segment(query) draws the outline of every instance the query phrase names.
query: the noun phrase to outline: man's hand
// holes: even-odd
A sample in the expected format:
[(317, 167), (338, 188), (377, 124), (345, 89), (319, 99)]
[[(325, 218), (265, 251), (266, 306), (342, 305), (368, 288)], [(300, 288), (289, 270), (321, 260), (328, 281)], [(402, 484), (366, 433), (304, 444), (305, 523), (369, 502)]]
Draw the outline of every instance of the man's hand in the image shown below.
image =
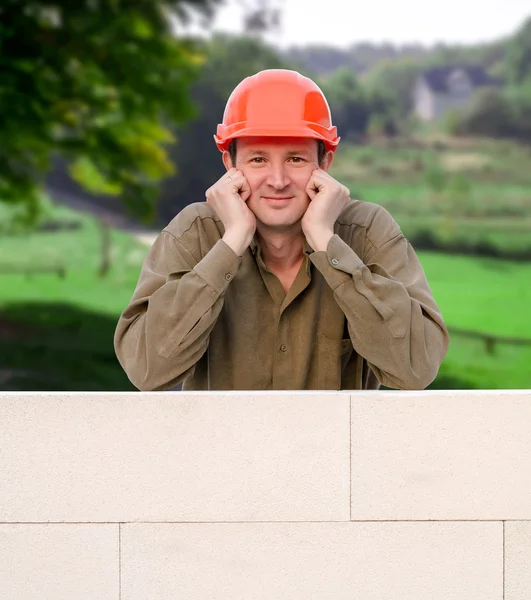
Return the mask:
[(317, 168), (312, 174), (307, 184), (306, 191), (311, 201), (302, 219), (302, 229), (309, 244), (315, 251), (326, 251), (327, 245), (334, 233), (334, 224), (340, 214), (350, 201), (350, 190), (330, 176), (327, 172)]
[(242, 172), (233, 168), (226, 173), (212, 186), (206, 192), (206, 200), (212, 207), (226, 228), (222, 240), (240, 257), (252, 241), (256, 228), (256, 219), (246, 203), (252, 192)]

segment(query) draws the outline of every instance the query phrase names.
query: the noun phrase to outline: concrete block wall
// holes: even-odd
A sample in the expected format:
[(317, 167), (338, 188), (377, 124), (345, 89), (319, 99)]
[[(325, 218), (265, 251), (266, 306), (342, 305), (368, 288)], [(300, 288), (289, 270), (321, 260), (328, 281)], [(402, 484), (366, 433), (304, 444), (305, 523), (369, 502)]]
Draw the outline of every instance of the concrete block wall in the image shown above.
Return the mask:
[(385, 392), (180, 393), (5, 393), (0, 395), (0, 600), (352, 600), (529, 600), (531, 596), (531, 391)]

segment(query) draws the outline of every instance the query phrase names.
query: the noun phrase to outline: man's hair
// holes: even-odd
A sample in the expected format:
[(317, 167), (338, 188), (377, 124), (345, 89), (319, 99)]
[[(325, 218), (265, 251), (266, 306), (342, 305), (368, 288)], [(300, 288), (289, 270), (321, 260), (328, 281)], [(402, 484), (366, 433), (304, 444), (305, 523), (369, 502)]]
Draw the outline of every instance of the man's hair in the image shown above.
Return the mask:
[[(321, 166), (324, 160), (327, 151), (324, 141), (317, 139), (318, 145), (318, 165)], [(230, 155), (232, 165), (235, 166), (236, 162), (236, 144), (237, 138), (233, 138), (229, 144), (228, 149), (227, 149)]]

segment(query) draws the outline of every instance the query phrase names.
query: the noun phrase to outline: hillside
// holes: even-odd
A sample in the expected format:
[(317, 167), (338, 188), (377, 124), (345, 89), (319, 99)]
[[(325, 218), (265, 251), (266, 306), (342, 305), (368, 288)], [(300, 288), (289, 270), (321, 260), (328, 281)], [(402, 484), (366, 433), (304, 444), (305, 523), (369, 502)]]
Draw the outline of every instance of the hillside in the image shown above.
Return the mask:
[(498, 75), (500, 62), (504, 59), (506, 45), (511, 38), (507, 38), (483, 44), (469, 45), (450, 45), (440, 44), (430, 47), (419, 44), (396, 45), (390, 44), (374, 44), (366, 42), (354, 44), (345, 50), (332, 46), (315, 45), (290, 47), (282, 53), (282, 57), (288, 62), (300, 67), (304, 72), (319, 77), (325, 77), (342, 67), (348, 67), (361, 76), (367, 75), (375, 68), (384, 63), (407, 60), (419, 63), (427, 67), (455, 63), (480, 65)]

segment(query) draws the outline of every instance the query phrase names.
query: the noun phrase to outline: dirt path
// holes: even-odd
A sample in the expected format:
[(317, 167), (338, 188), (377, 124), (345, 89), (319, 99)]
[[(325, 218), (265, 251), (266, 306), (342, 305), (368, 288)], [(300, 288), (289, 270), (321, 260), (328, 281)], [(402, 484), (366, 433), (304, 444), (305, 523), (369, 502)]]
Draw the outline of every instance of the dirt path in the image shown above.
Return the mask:
[(105, 222), (111, 227), (128, 233), (145, 245), (150, 247), (160, 232), (160, 230), (149, 228), (111, 210), (91, 202), (85, 199), (54, 188), (47, 187), (47, 191), (51, 198), (57, 202), (65, 205), (74, 210), (87, 213)]

